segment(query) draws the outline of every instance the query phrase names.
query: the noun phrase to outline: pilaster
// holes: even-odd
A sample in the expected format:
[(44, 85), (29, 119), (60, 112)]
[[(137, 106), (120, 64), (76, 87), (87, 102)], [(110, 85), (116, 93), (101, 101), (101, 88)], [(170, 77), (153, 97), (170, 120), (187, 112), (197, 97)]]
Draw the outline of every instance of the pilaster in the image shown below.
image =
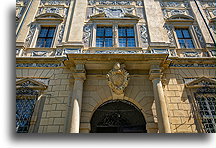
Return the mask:
[(169, 121), (167, 108), (166, 101), (164, 95), (164, 93), (162, 85), (161, 78), (163, 74), (162, 72), (161, 74), (161, 70), (159, 66), (160, 65), (152, 65), (150, 71), (150, 75), (149, 79), (152, 80), (153, 86), (154, 97), (155, 101), (157, 117), (158, 119), (158, 123), (159, 133), (171, 133), (170, 125)]

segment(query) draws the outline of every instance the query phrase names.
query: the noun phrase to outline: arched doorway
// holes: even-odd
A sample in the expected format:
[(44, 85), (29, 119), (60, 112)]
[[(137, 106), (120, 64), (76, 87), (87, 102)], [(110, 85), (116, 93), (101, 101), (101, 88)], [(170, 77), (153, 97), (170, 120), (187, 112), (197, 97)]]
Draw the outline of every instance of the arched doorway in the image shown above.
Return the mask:
[(123, 100), (112, 100), (104, 103), (100, 106), (97, 109), (94, 113), (91, 120), (91, 133), (147, 133), (146, 128), (146, 122), (140, 110), (133, 104), (127, 101)]

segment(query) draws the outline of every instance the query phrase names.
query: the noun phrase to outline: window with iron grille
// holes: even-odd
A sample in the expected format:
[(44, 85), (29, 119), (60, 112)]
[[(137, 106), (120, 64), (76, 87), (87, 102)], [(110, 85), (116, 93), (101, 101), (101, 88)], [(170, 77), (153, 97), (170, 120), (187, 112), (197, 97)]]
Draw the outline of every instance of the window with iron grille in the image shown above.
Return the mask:
[(55, 31), (55, 27), (41, 27), (41, 29), (39, 33), (36, 45), (36, 47), (46, 47), (48, 48), (52, 46), (52, 44), (54, 36)]
[(191, 35), (189, 31), (189, 29), (183, 28), (179, 28), (175, 29), (175, 30), (178, 40), (180, 47), (181, 48), (195, 48), (193, 42)]
[(113, 34), (112, 27), (97, 27), (96, 34), (96, 47), (112, 47), (113, 45)]
[(216, 99), (215, 92), (214, 88), (210, 88), (204, 87), (199, 89), (199, 92), (195, 93), (195, 98), (197, 105), (199, 109), (199, 112), (201, 117), (201, 121), (203, 125), (204, 129), (206, 133), (215, 133), (216, 131), (216, 120), (215, 105)]
[(119, 44), (119, 47), (135, 47), (135, 39), (134, 28), (132, 27), (118, 27)]
[(17, 95), (16, 102), (16, 132), (19, 133), (27, 133), (29, 132), (29, 128), (31, 123), (31, 120), (34, 110), (37, 98), (38, 98), (38, 90), (34, 90), (29, 88), (20, 88), (22, 89), (17, 89), (16, 94)]

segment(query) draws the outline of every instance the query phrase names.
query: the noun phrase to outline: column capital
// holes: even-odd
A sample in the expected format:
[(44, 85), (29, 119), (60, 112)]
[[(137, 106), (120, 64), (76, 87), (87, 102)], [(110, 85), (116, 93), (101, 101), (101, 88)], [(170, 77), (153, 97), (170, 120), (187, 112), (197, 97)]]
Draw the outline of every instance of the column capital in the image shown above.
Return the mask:
[(84, 72), (76, 72), (72, 73), (72, 74), (75, 80), (86, 80), (86, 73)]
[(151, 67), (149, 73), (150, 76), (149, 77), (150, 80), (159, 79), (160, 80), (162, 78), (163, 74), (161, 71), (162, 71), (160, 66), (158, 64), (155, 64), (151, 65)]

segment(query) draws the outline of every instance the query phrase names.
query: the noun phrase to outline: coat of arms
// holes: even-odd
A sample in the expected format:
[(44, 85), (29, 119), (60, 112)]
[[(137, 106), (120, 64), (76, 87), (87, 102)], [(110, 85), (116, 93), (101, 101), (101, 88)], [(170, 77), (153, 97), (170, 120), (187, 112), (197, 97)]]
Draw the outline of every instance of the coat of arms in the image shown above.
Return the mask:
[(107, 76), (108, 80), (108, 84), (109, 86), (112, 90), (112, 91), (118, 95), (123, 94), (124, 89), (127, 87), (129, 79), (129, 73), (124, 69), (125, 65), (123, 64), (121, 65), (120, 63), (116, 63), (113, 68), (113, 69), (108, 72)]

